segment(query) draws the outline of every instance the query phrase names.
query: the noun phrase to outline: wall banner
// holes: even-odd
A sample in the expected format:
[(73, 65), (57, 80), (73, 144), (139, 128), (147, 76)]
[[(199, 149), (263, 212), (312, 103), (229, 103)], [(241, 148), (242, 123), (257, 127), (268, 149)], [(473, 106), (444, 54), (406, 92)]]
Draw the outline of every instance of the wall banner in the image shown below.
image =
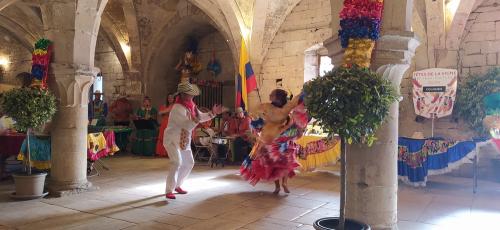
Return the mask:
[(414, 72), (412, 77), (414, 109), (416, 114), (428, 118), (438, 118), (447, 116), (452, 114), (453, 108), (455, 101), (457, 86), (457, 70), (453, 69), (448, 69), (434, 68)]

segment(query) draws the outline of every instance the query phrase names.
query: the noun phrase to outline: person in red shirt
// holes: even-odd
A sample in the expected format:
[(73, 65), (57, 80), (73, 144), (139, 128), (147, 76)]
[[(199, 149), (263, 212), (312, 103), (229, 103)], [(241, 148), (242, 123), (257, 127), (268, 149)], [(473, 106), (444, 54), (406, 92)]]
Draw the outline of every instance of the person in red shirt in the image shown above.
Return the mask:
[(222, 117), (219, 123), (218, 132), (220, 134), (223, 136), (229, 136), (229, 126), (231, 122), (233, 119), (231, 112), (226, 112), (222, 114)]
[(129, 100), (125, 97), (122, 97), (118, 99), (111, 105), (111, 112), (114, 123), (114, 125), (127, 126), (129, 126), (131, 115), (133, 111), (132, 106)]
[(250, 136), (251, 132), (250, 121), (251, 123), (251, 118), (247, 116), (242, 108), (238, 107), (235, 112), (235, 118), (232, 119), (229, 124), (229, 129), (228, 134), (234, 139), (233, 144), (233, 161), (243, 161), (248, 155), (251, 149)]

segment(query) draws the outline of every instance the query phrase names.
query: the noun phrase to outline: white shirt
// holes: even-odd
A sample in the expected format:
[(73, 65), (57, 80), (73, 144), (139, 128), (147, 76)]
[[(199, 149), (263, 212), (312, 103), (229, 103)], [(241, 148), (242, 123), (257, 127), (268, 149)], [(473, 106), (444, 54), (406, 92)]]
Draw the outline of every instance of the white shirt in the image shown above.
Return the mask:
[(198, 121), (192, 120), (190, 114), (189, 110), (183, 106), (179, 104), (174, 104), (170, 112), (169, 116), (168, 125), (164, 132), (163, 146), (167, 146), (173, 144), (182, 150), (190, 150), (191, 141), (192, 133), (193, 129), (201, 122), (205, 122), (210, 120), (215, 116), (211, 113), (203, 113), (198, 111), (199, 114)]

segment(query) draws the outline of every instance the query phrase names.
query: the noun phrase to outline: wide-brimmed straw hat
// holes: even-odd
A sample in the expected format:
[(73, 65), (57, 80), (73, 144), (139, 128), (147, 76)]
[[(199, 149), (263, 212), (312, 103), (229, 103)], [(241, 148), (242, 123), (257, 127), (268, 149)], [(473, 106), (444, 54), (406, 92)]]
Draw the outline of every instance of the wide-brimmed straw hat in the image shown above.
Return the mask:
[(421, 132), (414, 132), (412, 136), (410, 137), (413, 139), (425, 139), (425, 137), (423, 133)]
[(183, 93), (186, 94), (193, 96), (197, 96), (201, 94), (201, 91), (197, 85), (188, 83), (189, 82), (183, 82), (179, 84), (178, 85), (177, 90), (177, 94)]
[(102, 95), (103, 94), (100, 90), (96, 90), (96, 92), (95, 90), (93, 94), (96, 95)]

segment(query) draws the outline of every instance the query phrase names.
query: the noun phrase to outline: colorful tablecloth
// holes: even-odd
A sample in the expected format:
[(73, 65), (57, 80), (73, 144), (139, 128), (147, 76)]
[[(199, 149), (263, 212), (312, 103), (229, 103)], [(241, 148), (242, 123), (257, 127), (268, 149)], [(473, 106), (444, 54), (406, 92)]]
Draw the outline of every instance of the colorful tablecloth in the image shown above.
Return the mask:
[(115, 135), (115, 140), (116, 144), (120, 150), (125, 151), (129, 142), (129, 137), (132, 132), (132, 128), (125, 126), (89, 126), (88, 129), (89, 133), (103, 132), (107, 130), (109, 131), (113, 131)]
[(105, 156), (112, 155), (119, 150), (115, 142), (115, 136), (113, 131), (105, 131), (103, 134), (102, 132), (96, 133), (89, 133), (87, 136), (87, 158), (92, 161), (95, 161)]
[(301, 171), (311, 171), (319, 167), (322, 167), (331, 164), (335, 164), (340, 157), (340, 140), (337, 138), (329, 139), (325, 137), (317, 136), (303, 136), (295, 142), (301, 146), (299, 153), (299, 160), (298, 160), (301, 165)]
[[(36, 136), (30, 136), (30, 145), (31, 167), (42, 170), (50, 169), (51, 165), (50, 163), (51, 157), (51, 143), (50, 136), (44, 136), (40, 137)], [(21, 161), (24, 160), (24, 157), (27, 153), (27, 139), (25, 139), (22, 144), (21, 149), (17, 152), (19, 153), (17, 159)]]
[(469, 141), (438, 140), (432, 139), (414, 139), (401, 137), (399, 138), (398, 157), (398, 175), (400, 180), (409, 185), (418, 187), (421, 186), (426, 186), (427, 176), (443, 174), (457, 168), (464, 163), (469, 162), (475, 156), (476, 141)]

